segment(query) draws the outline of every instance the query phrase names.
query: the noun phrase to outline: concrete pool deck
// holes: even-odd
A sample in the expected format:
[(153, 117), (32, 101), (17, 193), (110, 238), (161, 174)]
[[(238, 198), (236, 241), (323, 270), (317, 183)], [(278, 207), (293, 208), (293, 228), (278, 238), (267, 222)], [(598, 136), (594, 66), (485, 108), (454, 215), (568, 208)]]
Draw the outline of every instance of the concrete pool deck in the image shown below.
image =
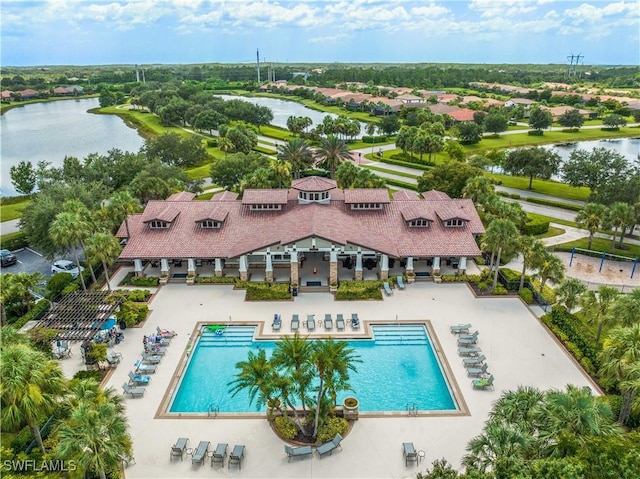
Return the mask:
[[(596, 388), (522, 302), (515, 298), (475, 298), (465, 284), (414, 283), (381, 301), (335, 301), (329, 293), (305, 293), (290, 301), (264, 302), (245, 302), (243, 290), (234, 291), (231, 286), (170, 284), (159, 289), (150, 306), (152, 312), (143, 327), (125, 330), (126, 340), (113, 349), (123, 354), (123, 359), (109, 379), (108, 385), (120, 391), (141, 352), (143, 336), (153, 333), (157, 327), (176, 330), (178, 335), (174, 338), (142, 398), (125, 398), (136, 463), (124, 470), (127, 478), (241, 477), (252, 478), (398, 478), (413, 477), (442, 456), (458, 468), (467, 442), (481, 431), (492, 404), (504, 390), (527, 384), (542, 389), (563, 388), (568, 384)], [(325, 313), (342, 313), (347, 319), (356, 311), (362, 323), (371, 320), (394, 321), (429, 319), (470, 415), (416, 417), (360, 418), (342, 442), (343, 449), (320, 460), (317, 455), (287, 462), (283, 442), (274, 435), (265, 419), (191, 418), (158, 419), (158, 411), (197, 322), (265, 322), (264, 334), (269, 334), (273, 316), (277, 311), (283, 318), (282, 334), (288, 334), (291, 314), (299, 314), (302, 323), (308, 313), (322, 319)], [(469, 322), (480, 332), (478, 344), (486, 356), (490, 371), (495, 377), (495, 390), (474, 390), (457, 353), (456, 337), (449, 332), (450, 325)], [(242, 469), (205, 465), (192, 465), (190, 458), (170, 461), (170, 448), (179, 437), (188, 437), (193, 448), (202, 440), (210, 441), (213, 450), (218, 442), (228, 443), (231, 450), (235, 444), (244, 444), (246, 448)], [(425, 461), (406, 467), (402, 452), (402, 442), (413, 442), (417, 450), (425, 451)], [(64, 369), (76, 368), (81, 360), (78, 354), (62, 362)], [(325, 335), (324, 328), (317, 328), (314, 336)], [(333, 330), (333, 336), (339, 338), (344, 334)], [(345, 334), (352, 333), (348, 325)], [(402, 394), (401, 390), (388, 394)]]

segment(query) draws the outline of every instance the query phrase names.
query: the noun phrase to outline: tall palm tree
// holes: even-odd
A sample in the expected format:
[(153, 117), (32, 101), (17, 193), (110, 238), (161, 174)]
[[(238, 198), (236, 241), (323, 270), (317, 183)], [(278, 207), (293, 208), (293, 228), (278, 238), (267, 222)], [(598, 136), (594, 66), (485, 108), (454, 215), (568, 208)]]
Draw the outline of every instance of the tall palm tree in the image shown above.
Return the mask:
[[(81, 227), (84, 229), (83, 233), (78, 239), (84, 255), (86, 256), (86, 247), (85, 240), (96, 230), (95, 215), (87, 208), (85, 204), (78, 200), (67, 200), (63, 206), (63, 211), (71, 213), (75, 215), (79, 224), (85, 225)], [(93, 283), (96, 283), (95, 273), (91, 262), (87, 261)]]
[(101, 479), (106, 479), (106, 472), (110, 470), (116, 470), (119, 466), (122, 456), (129, 456), (131, 451), (131, 439), (128, 433), (126, 417), (119, 406), (113, 401), (92, 400), (81, 400), (68, 419), (64, 420), (57, 429), (58, 444), (56, 450), (60, 457), (71, 460), (75, 460), (83, 473), (97, 473)]
[(471, 199), (476, 207), (483, 203), (484, 199), (493, 194), (495, 190), (491, 180), (488, 176), (481, 175), (469, 179), (462, 191), (463, 197)]
[(640, 288), (636, 288), (631, 293), (618, 295), (611, 307), (610, 314), (616, 318), (617, 322), (624, 326), (631, 326), (640, 322)]
[(86, 249), (85, 254), (92, 259), (102, 263), (108, 290), (111, 291), (109, 274), (108, 269), (109, 264), (118, 257), (122, 249), (117, 239), (109, 233), (105, 232), (98, 232), (86, 240)]
[(312, 361), (319, 379), (317, 391), (316, 406), (314, 424), (313, 437), (317, 436), (320, 423), (321, 410), (326, 406), (326, 393), (330, 395), (334, 404), (337, 390), (350, 390), (348, 382), (350, 371), (356, 371), (355, 363), (360, 361), (359, 357), (355, 355), (355, 350), (349, 347), (347, 343), (342, 341), (337, 342), (332, 339), (314, 342), (312, 348)]
[(124, 220), (127, 238), (130, 238), (130, 232), (128, 220), (128, 216), (142, 209), (139, 200), (131, 194), (127, 189), (113, 194), (109, 199), (108, 208), (112, 213), (113, 217), (117, 223), (116, 228), (120, 226)]
[(565, 267), (561, 259), (545, 249), (537, 255), (534, 261), (534, 266), (538, 271), (538, 276), (541, 282), (541, 292), (543, 291), (547, 281), (551, 280), (554, 284), (558, 284), (565, 278)]
[(313, 153), (307, 141), (299, 137), (295, 137), (283, 144), (278, 146), (277, 156), (278, 160), (285, 161), (290, 163), (294, 174), (294, 178), (299, 178), (302, 171), (310, 167), (313, 163)]
[(57, 214), (54, 220), (49, 227), (49, 234), (54, 243), (61, 247), (72, 248), (74, 254), (75, 262), (78, 268), (83, 289), (86, 290), (86, 286), (84, 276), (80, 270), (80, 265), (77, 248), (80, 244), (80, 238), (86, 238), (89, 234), (89, 226), (86, 222), (82, 221), (78, 215), (71, 212), (63, 212)]
[(512, 221), (507, 219), (496, 219), (490, 223), (486, 231), (483, 242), (491, 249), (493, 258), (493, 252), (497, 251), (496, 265), (492, 288), (495, 289), (497, 285), (500, 260), (503, 249), (514, 247), (520, 234)]
[(276, 343), (276, 347), (271, 358), (271, 362), (276, 368), (280, 368), (284, 370), (284, 375), (292, 377), (297, 387), (296, 392), (301, 402), (303, 412), (306, 412), (306, 406), (308, 402), (307, 391), (311, 388), (311, 384), (313, 377), (313, 373), (310, 360), (311, 356), (311, 343), (304, 338), (303, 339), (297, 331), (293, 337), (285, 336)]
[(532, 437), (516, 425), (489, 421), (485, 426), (482, 434), (471, 439), (467, 446), (468, 454), (464, 456), (462, 461), (465, 466), (477, 469), (483, 473), (495, 467), (496, 463), (507, 460), (522, 459), (526, 456), (527, 452), (530, 448)]
[(587, 288), (582, 281), (576, 278), (567, 278), (555, 290), (559, 303), (564, 305), (567, 311), (570, 312), (574, 309), (579, 302), (581, 297), (587, 290)]
[(317, 158), (329, 169), (331, 178), (334, 178), (336, 170), (340, 163), (351, 160), (351, 154), (347, 148), (346, 143), (334, 135), (330, 135), (327, 137), (322, 139), (319, 147), (316, 153)]
[(616, 239), (618, 228), (621, 230), (621, 246), (624, 236), (624, 230), (629, 223), (633, 222), (633, 208), (629, 204), (621, 202), (615, 202), (610, 208), (608, 212), (608, 222), (614, 229), (610, 251), (613, 252), (615, 247)]
[(3, 424), (10, 428), (15, 427), (26, 422), (41, 451), (45, 454), (45, 449), (40, 432), (39, 424), (60, 405), (58, 400), (64, 391), (65, 385), (64, 377), (57, 361), (51, 360), (43, 353), (32, 349), (26, 344), (13, 344), (0, 350), (0, 368), (2, 380), (0, 384), (0, 395), (2, 407), (0, 414)]
[(502, 393), (499, 399), (495, 402), (489, 415), (490, 421), (522, 426), (524, 431), (529, 431), (532, 435), (534, 432), (534, 422), (536, 410), (544, 400), (544, 393), (536, 388), (527, 386), (520, 386), (515, 390), (508, 390)]
[(640, 390), (637, 386), (640, 379), (638, 368), (640, 361), (640, 322), (630, 327), (617, 327), (610, 331), (608, 338), (604, 341), (600, 359), (601, 365), (599, 373), (608, 383), (617, 387), (623, 395), (623, 401), (618, 420), (621, 424), (625, 425), (629, 417), (632, 405)]
[(581, 228), (587, 229), (589, 232), (588, 249), (591, 249), (593, 238), (595, 234), (602, 226), (605, 220), (607, 213), (607, 209), (604, 205), (596, 203), (587, 203), (577, 214), (575, 219), (577, 224)]
[(526, 275), (526, 270), (532, 267), (535, 263), (535, 256), (544, 248), (544, 244), (541, 241), (530, 235), (523, 235), (518, 238), (516, 247), (522, 257), (523, 263), (520, 280), (519, 291), (523, 289)]
[(257, 408), (263, 407), (270, 400), (274, 398), (275, 392), (274, 384), (275, 376), (275, 370), (266, 357), (266, 351), (260, 350), (257, 354), (252, 351), (249, 351), (247, 360), (236, 363), (236, 368), (240, 370), (235, 379), (227, 384), (230, 386), (230, 393), (234, 396), (243, 390), (248, 389), (250, 404), (255, 401)]
[(604, 285), (600, 285), (597, 291), (587, 291), (581, 298), (582, 311), (588, 322), (597, 324), (596, 344), (600, 341), (602, 330), (605, 324), (614, 322), (618, 319), (610, 314), (612, 306), (619, 294), (618, 289)]

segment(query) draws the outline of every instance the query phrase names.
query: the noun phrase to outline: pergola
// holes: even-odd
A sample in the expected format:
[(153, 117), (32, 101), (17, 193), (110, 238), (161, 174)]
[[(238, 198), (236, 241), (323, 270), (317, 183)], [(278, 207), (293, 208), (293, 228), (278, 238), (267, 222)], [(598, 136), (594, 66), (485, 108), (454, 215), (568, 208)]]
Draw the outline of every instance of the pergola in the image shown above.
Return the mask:
[(113, 316), (123, 301), (123, 297), (104, 291), (76, 291), (65, 296), (61, 302), (54, 304), (52, 308), (43, 319), (39, 327), (54, 329), (58, 331), (56, 339), (61, 340), (68, 340), (81, 341), (93, 339), (106, 320)]

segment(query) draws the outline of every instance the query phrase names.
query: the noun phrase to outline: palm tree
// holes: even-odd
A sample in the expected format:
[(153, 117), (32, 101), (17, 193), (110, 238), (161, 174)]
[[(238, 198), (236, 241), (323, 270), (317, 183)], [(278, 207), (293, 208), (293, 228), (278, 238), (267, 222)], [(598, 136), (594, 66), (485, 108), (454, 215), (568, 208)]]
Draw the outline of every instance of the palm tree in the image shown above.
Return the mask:
[(608, 222), (614, 229), (610, 251), (613, 252), (615, 247), (617, 231), (619, 227), (621, 231), (621, 247), (624, 236), (624, 230), (629, 223), (633, 222), (633, 208), (629, 204), (621, 202), (615, 202), (610, 208), (608, 212)]
[(307, 141), (299, 137), (295, 137), (283, 144), (278, 146), (277, 156), (278, 160), (289, 162), (292, 166), (292, 169), (294, 173), (294, 178), (299, 178), (301, 171), (310, 167), (313, 163), (313, 153)]
[(260, 349), (257, 354), (252, 351), (249, 351), (247, 360), (236, 363), (236, 368), (240, 370), (235, 379), (227, 384), (231, 387), (229, 392), (234, 396), (242, 390), (247, 389), (249, 394), (250, 404), (255, 401), (258, 409), (274, 398), (275, 388), (274, 389), (275, 370), (266, 357), (266, 352)]
[(640, 322), (640, 288), (636, 288), (631, 293), (618, 295), (611, 307), (611, 315), (616, 318), (617, 322), (625, 326), (631, 326)]
[(317, 436), (320, 423), (320, 417), (321, 411), (326, 405), (326, 395), (327, 393), (331, 396), (334, 406), (337, 391), (350, 389), (348, 382), (350, 371), (356, 371), (355, 363), (360, 361), (359, 357), (354, 354), (354, 349), (349, 347), (347, 343), (343, 341), (337, 342), (330, 338), (328, 340), (313, 342), (311, 356), (319, 381), (317, 392), (313, 437)]
[(555, 290), (559, 303), (564, 305), (569, 314), (574, 309), (579, 302), (581, 297), (587, 290), (587, 288), (582, 281), (576, 278), (567, 278)]
[(81, 400), (68, 419), (64, 420), (57, 430), (58, 444), (56, 450), (60, 457), (67, 459), (74, 459), (84, 473), (97, 473), (101, 479), (106, 479), (106, 472), (110, 470), (116, 470), (119, 466), (122, 456), (129, 456), (131, 451), (131, 439), (127, 431), (127, 421), (121, 406), (111, 401), (102, 399), (99, 395), (91, 399)]
[(607, 213), (607, 209), (604, 205), (596, 203), (587, 203), (578, 213), (575, 218), (577, 225), (581, 228), (587, 229), (590, 233), (588, 243), (588, 249), (591, 249), (593, 238), (595, 234), (602, 226), (605, 220)]
[(351, 155), (344, 141), (340, 140), (334, 135), (330, 135), (327, 137), (322, 139), (319, 147), (316, 153), (317, 158), (329, 169), (331, 178), (334, 178), (336, 170), (340, 163), (351, 160)]
[(79, 246), (81, 238), (86, 238), (89, 233), (89, 225), (85, 222), (81, 220), (79, 216), (71, 212), (63, 212), (57, 214), (54, 220), (49, 227), (49, 234), (54, 243), (61, 247), (72, 248), (82, 285), (83, 289), (86, 290), (86, 286), (84, 276), (80, 270), (80, 265), (77, 248)]
[(117, 239), (112, 235), (106, 232), (98, 232), (87, 239), (85, 254), (89, 257), (102, 263), (108, 290), (111, 291), (109, 274), (108, 271), (108, 265), (118, 257), (122, 249)]
[(517, 245), (516, 246), (522, 257), (523, 263), (520, 280), (519, 291), (523, 289), (526, 275), (526, 270), (534, 265), (536, 256), (544, 248), (544, 244), (541, 241), (530, 235), (523, 235), (518, 238)]
[(40, 432), (39, 424), (60, 405), (58, 400), (65, 388), (65, 380), (58, 363), (50, 359), (43, 353), (32, 349), (26, 344), (13, 344), (0, 350), (0, 368), (2, 380), (0, 384), (0, 395), (2, 406), (0, 413), (3, 425), (9, 428), (16, 427), (26, 422), (29, 427), (36, 442), (44, 455), (45, 449)]
[(561, 259), (550, 252), (545, 249), (537, 254), (534, 262), (534, 266), (538, 271), (538, 276), (541, 282), (540, 288), (542, 293), (544, 289), (546, 282), (550, 280), (555, 284), (559, 284), (565, 278), (565, 267)]
[(491, 179), (487, 176), (481, 175), (469, 179), (462, 191), (463, 197), (471, 199), (476, 206), (478, 206), (484, 202), (484, 199), (494, 194), (494, 187)]
[(591, 389), (568, 385), (566, 391), (551, 390), (546, 393), (544, 401), (538, 410), (536, 421), (539, 425), (539, 437), (547, 446), (547, 453), (555, 457), (563, 457), (572, 455), (593, 436), (607, 436), (618, 435), (621, 431), (618, 425), (614, 422), (611, 410), (607, 403), (600, 398), (591, 394)]
[(115, 227), (119, 227), (124, 220), (127, 237), (127, 239), (130, 238), (130, 232), (128, 220), (128, 216), (142, 209), (139, 200), (135, 197), (127, 190), (119, 192), (115, 193), (109, 199), (108, 209), (112, 211), (113, 217), (117, 223)]
[(463, 457), (462, 461), (465, 466), (478, 469), (481, 473), (486, 473), (487, 470), (495, 467), (496, 463), (507, 460), (522, 459), (526, 456), (529, 449), (532, 437), (516, 425), (505, 424), (497, 422), (489, 421), (485, 426), (482, 434), (471, 439), (466, 448), (469, 453)]
[(623, 426), (627, 421), (635, 398), (640, 392), (640, 371), (638, 370), (640, 362), (640, 323), (636, 323), (630, 327), (618, 327), (613, 329), (605, 341), (599, 358), (601, 363), (599, 374), (609, 383), (617, 387), (623, 395), (623, 401), (618, 419)]
[(515, 390), (506, 390), (494, 404), (489, 416), (491, 422), (499, 422), (511, 425), (518, 425), (522, 427), (524, 431), (529, 431), (532, 435), (534, 432), (534, 425), (535, 411), (540, 405), (544, 399), (544, 393), (536, 388), (527, 386), (520, 386)]
[(492, 221), (486, 231), (484, 238), (484, 243), (492, 250), (492, 258), (495, 251), (497, 251), (496, 265), (492, 288), (495, 289), (497, 285), (500, 260), (502, 252), (505, 248), (509, 248), (515, 246), (519, 233), (516, 227), (512, 221), (507, 219), (497, 219)]
[(304, 338), (303, 339), (297, 331), (293, 337), (285, 336), (277, 343), (271, 359), (272, 364), (277, 368), (284, 370), (284, 375), (291, 377), (296, 385), (296, 393), (300, 399), (303, 411), (306, 412), (306, 406), (308, 401), (307, 392), (310, 388), (313, 377), (310, 360), (311, 350), (311, 343)]
[(607, 323), (615, 322), (616, 318), (609, 313), (614, 302), (617, 298), (619, 294), (618, 290), (610, 286), (600, 285), (597, 291), (589, 291), (584, 294), (581, 299), (582, 311), (588, 322), (597, 324), (596, 344), (600, 341), (603, 326)]
[[(86, 251), (85, 239), (91, 235), (96, 230), (95, 217), (91, 211), (87, 208), (85, 204), (78, 200), (67, 200), (63, 206), (63, 211), (76, 215), (78, 223), (85, 226), (80, 227), (84, 229), (83, 234), (78, 239), (84, 255), (86, 256)], [(96, 283), (96, 278), (92, 263), (87, 261), (93, 283)]]

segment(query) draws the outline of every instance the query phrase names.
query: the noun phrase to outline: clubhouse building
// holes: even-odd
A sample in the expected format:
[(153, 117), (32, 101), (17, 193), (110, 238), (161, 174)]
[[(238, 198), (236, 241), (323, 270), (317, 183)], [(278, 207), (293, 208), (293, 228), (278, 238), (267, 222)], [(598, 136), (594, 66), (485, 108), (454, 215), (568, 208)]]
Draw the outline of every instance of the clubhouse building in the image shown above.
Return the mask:
[(335, 180), (318, 177), (308, 177), (293, 181), (290, 189), (245, 190), (241, 201), (236, 193), (226, 191), (217, 194), (208, 201), (197, 201), (193, 193), (179, 192), (164, 200), (150, 201), (141, 214), (128, 216), (128, 229), (124, 222), (116, 235), (127, 241), (120, 256), (121, 262), (133, 263), (136, 275), (152, 274), (168, 280), (191, 279), (196, 276), (231, 276), (250, 281), (287, 282), (295, 286), (333, 286), (341, 280), (386, 279), (392, 274), (406, 274), (410, 282), (416, 277), (427, 277), (447, 272), (465, 273), (468, 259), (481, 255), (475, 238), (485, 231), (471, 199), (452, 199), (444, 193), (436, 191), (424, 192), (421, 198), (414, 192), (396, 191), (391, 199), (386, 189), (339, 189)]

